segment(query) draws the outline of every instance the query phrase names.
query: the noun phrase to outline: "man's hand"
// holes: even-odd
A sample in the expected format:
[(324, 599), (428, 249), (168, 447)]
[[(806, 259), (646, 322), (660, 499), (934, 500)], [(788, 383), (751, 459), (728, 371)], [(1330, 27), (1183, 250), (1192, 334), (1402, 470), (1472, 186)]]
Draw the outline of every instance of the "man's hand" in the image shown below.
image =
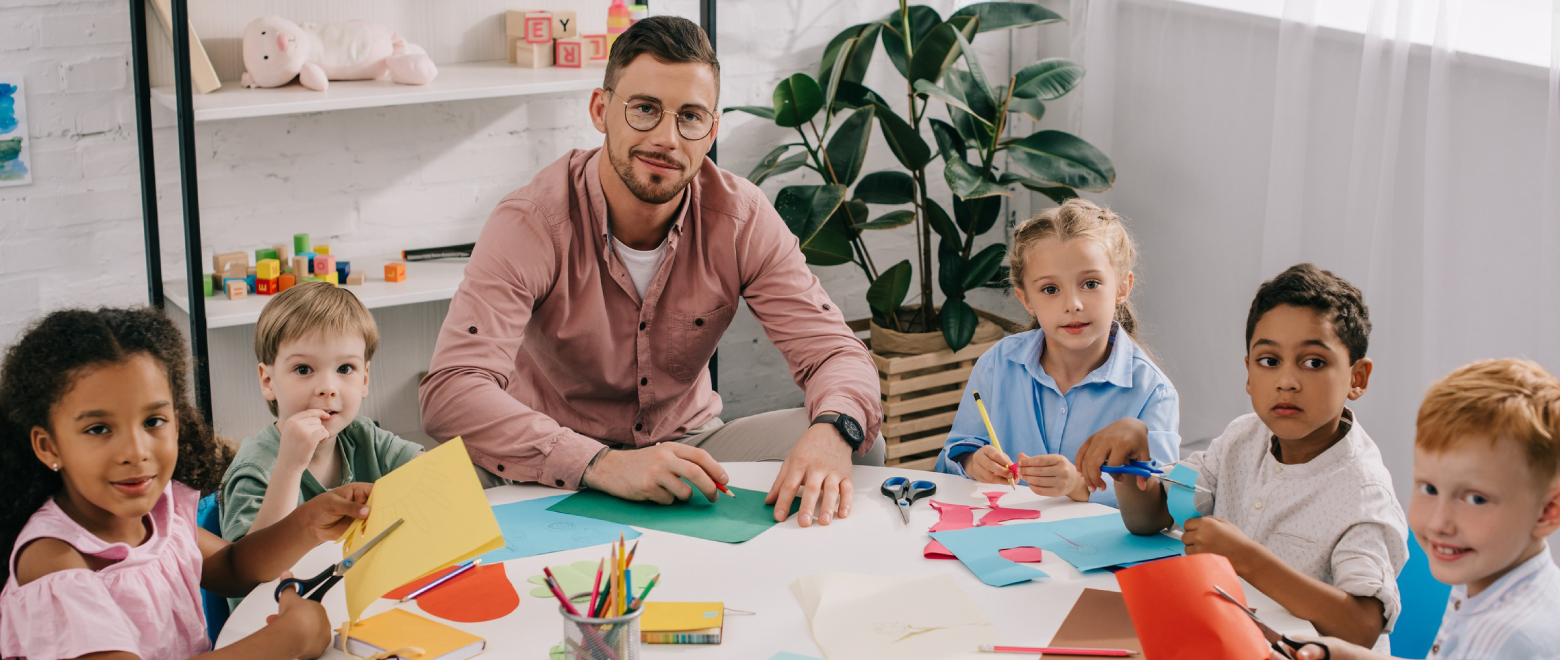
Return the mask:
[(308, 409), (296, 413), (283, 422), (280, 428), (280, 447), (276, 466), (302, 471), (307, 468), (317, 447), (332, 436), (323, 425), (323, 421), (330, 418), (330, 413), (317, 409)]
[(1028, 484), (1031, 491), (1039, 495), (1049, 497), (1068, 497), (1076, 501), (1088, 501), (1090, 490), (1081, 473), (1065, 456), (1054, 454), (1035, 456), (1027, 456), (1020, 452), (1018, 462), (1019, 474)]
[(334, 541), (342, 536), (355, 519), (362, 519), (368, 517), (369, 509), (366, 505), (373, 483), (360, 483), (347, 484), (317, 496), (295, 510), (292, 516), (302, 516), (305, 525), (320, 542)]
[(646, 500), (667, 504), (690, 499), (695, 488), (713, 503), (720, 495), (715, 483), (726, 484), (730, 478), (717, 461), (704, 450), (674, 442), (666, 442), (653, 446), (631, 450), (608, 450), (587, 470), (582, 479), (583, 485), (627, 500), (640, 501)]
[(1206, 516), (1189, 519), (1185, 524), (1182, 538), (1187, 554), (1211, 553), (1227, 557), (1239, 575), (1247, 575), (1251, 560), (1255, 555), (1264, 551), (1262, 547), (1247, 536), (1234, 524), (1222, 519)]
[(993, 445), (986, 445), (977, 451), (964, 456), (963, 461), (965, 472), (977, 481), (982, 483), (1001, 484), (1007, 485), (1012, 474), (1010, 467), (1013, 463), (1011, 459)]
[[(1121, 466), (1132, 460), (1152, 461), (1148, 443), (1148, 430), (1145, 423), (1135, 418), (1122, 418), (1091, 435), (1080, 448), (1076, 456), (1078, 468), (1090, 492), (1106, 490), (1106, 484), (1100, 470), (1102, 466)], [(1138, 485), (1140, 489), (1146, 486), (1145, 481), (1140, 479)]]
[(811, 525), (816, 507), (818, 522), (828, 526), (834, 517), (844, 518), (849, 516), (853, 496), (851, 448), (834, 427), (827, 424), (814, 424), (805, 431), (782, 465), (778, 475), (766, 497), (765, 504), (774, 504), (774, 517), (777, 522), (783, 522), (787, 519), (792, 501), (800, 494), (799, 525), (804, 528)]

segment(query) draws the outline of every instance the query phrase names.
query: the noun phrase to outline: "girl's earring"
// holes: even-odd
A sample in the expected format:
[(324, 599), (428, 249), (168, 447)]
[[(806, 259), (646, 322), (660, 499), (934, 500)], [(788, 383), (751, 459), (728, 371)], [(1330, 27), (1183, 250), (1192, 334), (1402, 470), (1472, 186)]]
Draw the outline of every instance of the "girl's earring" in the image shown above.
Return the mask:
[(60, 471), (60, 467), (58, 463), (57, 462), (52, 464), (51, 465), (51, 469), (56, 472)]

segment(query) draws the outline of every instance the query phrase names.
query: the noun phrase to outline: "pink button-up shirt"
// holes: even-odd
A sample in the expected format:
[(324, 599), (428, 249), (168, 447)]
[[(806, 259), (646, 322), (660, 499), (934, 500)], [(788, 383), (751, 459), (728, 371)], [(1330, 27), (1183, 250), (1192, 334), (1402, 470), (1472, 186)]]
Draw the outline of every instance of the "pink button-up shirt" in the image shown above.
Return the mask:
[(788, 362), (794, 381), (804, 389), (808, 415), (837, 410), (860, 421), (871, 444), (881, 421), (878, 376), (868, 351), (846, 326), (841, 313), (806, 266), (796, 238), (757, 187), (706, 160), (688, 188), (666, 239), (668, 250), (642, 301), (612, 244), (598, 166), (599, 150), (569, 152), (501, 201), (486, 223), (440, 332), (430, 371), (419, 390), (424, 430), (440, 441), (462, 435), (474, 463), (500, 476), (575, 489), (592, 457), (604, 446), (637, 448), (677, 438), (715, 418), (722, 409), (721, 397), (712, 390), (706, 366), (743, 299)]

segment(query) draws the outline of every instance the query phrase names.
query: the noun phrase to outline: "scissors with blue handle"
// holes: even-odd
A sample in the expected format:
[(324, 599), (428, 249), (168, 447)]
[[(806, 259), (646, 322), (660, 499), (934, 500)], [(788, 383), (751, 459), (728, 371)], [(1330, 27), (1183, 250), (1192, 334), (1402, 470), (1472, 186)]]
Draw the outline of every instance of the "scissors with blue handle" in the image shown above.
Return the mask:
[(1299, 642), (1281, 634), (1275, 631), (1258, 618), (1255, 613), (1219, 586), (1214, 584), (1214, 589), (1225, 599), (1239, 607), (1258, 627), (1260, 631), (1274, 650), (1284, 657), (1289, 658), (1296, 657), (1283, 646), (1286, 646), (1297, 651), (1304, 646), (1317, 646), (1323, 650), (1323, 660), (1330, 660), (1330, 649), (1324, 644), (1317, 642)]
[(275, 592), (275, 598), (279, 601), (282, 593), (289, 588), (296, 588), (300, 596), (317, 602), (321, 601), (324, 596), (363, 556), (403, 523), (405, 519), (397, 519), (384, 530), (359, 547), (356, 551), (346, 557), (341, 561), (328, 567), (313, 578), (307, 579), (287, 578), (281, 581)]
[(1147, 478), (1156, 478), (1162, 481), (1199, 492), (1212, 493), (1209, 489), (1203, 487), (1184, 483), (1166, 476), (1164, 470), (1154, 461), (1144, 461), (1134, 460), (1120, 466), (1103, 466), (1099, 469), (1104, 473), (1116, 475), (1129, 475)]
[(908, 514), (911, 504), (918, 500), (936, 494), (936, 484), (930, 481), (922, 480), (911, 481), (905, 477), (891, 477), (884, 482), (881, 487), (881, 492), (897, 504), (902, 516), (903, 521), (908, 524)]

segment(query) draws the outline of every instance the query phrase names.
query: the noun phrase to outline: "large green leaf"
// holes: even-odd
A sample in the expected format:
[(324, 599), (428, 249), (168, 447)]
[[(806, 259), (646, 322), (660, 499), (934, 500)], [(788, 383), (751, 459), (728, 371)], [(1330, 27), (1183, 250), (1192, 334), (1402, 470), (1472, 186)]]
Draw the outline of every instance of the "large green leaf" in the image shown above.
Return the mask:
[(824, 100), (823, 92), (814, 79), (804, 73), (797, 73), (779, 83), (773, 94), (775, 124), (784, 127), (796, 127), (805, 124), (822, 108)]
[(912, 279), (912, 268), (909, 260), (904, 260), (881, 272), (870, 285), (866, 295), (866, 299), (870, 309), (881, 318), (892, 318), (907, 296)]
[[(996, 109), (994, 105), (981, 97), (977, 91), (972, 91), (973, 82), (967, 72), (956, 68), (949, 71), (944, 82), (944, 88), (954, 96), (963, 100), (976, 113), (972, 114), (953, 107), (948, 109), (952, 123), (966, 142), (979, 147), (989, 143), (996, 117)], [(990, 119), (987, 122), (977, 118), (976, 114)]]
[(798, 160), (793, 158), (785, 160), (795, 162), (781, 166), (782, 158), (792, 147), (799, 146), (800, 143), (788, 143), (777, 147), (763, 157), (746, 178), (757, 185), (770, 176), (795, 169), (805, 163), (806, 156), (805, 152), (797, 154), (803, 158)]
[(835, 217), (830, 222), (831, 226), (839, 227), (847, 236), (853, 240), (859, 237), (861, 232), (859, 225), (868, 223), (870, 210), (866, 202), (859, 200), (847, 200), (841, 204), (835, 213)]
[(938, 119), (929, 119), (941, 156), (946, 160), (965, 160), (967, 152), (967, 147), (962, 137), (953, 126)]
[(1044, 117), (1046, 107), (1043, 102), (1035, 98), (1020, 98), (1014, 97), (1009, 102), (1008, 109), (1010, 113), (1018, 113), (1023, 114), (1038, 122)]
[(1084, 140), (1063, 131), (1045, 129), (1006, 146), (1010, 157), (1039, 181), (1055, 185), (1098, 192), (1110, 189), (1116, 177), (1113, 165), (1105, 154)]
[(912, 203), (915, 199), (915, 185), (913, 177), (904, 172), (891, 170), (871, 173), (863, 177), (855, 189), (855, 198), (874, 204), (901, 204)]
[(1009, 29), (1045, 23), (1061, 22), (1065, 19), (1059, 14), (1038, 4), (1030, 2), (983, 2), (961, 8), (953, 13), (952, 17), (971, 15), (980, 17), (980, 32)]
[(923, 210), (924, 217), (934, 232), (944, 241), (954, 245), (962, 245), (962, 237), (959, 230), (947, 213), (935, 200), (927, 198)]
[(953, 204), (955, 222), (960, 229), (967, 234), (981, 235), (991, 230), (1001, 214), (1002, 198), (995, 196), (968, 199), (955, 198)]
[(973, 256), (965, 265), (962, 280), (962, 288), (967, 291), (983, 286), (993, 278), (1002, 265), (1007, 253), (1006, 245), (998, 243), (988, 246)]
[(828, 79), (837, 62), (843, 58), (845, 62), (841, 79), (859, 83), (864, 79), (874, 52), (882, 23), (875, 22), (855, 25), (845, 29), (835, 36), (825, 49), (819, 72), (819, 79)]
[(858, 83), (842, 79), (839, 84), (833, 100), (833, 106), (836, 111), (843, 109), (855, 109), (875, 105), (886, 105), (886, 101), (876, 93), (868, 88)]
[[(954, 36), (958, 39), (968, 73), (973, 84), (966, 86), (966, 98), (975, 103), (970, 106), (976, 108), (980, 116), (987, 119), (989, 123), (995, 124), (997, 118), (996, 114), (999, 101), (994, 94), (976, 54), (971, 47), (965, 34), (957, 31)], [(990, 105), (989, 111), (978, 108), (976, 104), (984, 102)], [(980, 95), (971, 94), (971, 90)]]
[(1019, 183), (1028, 189), (1045, 195), (1057, 204), (1061, 204), (1067, 200), (1078, 197), (1077, 193), (1071, 188), (1056, 186), (1030, 178), (1010, 173), (1004, 173), (998, 178), (999, 183), (1006, 185), (1013, 183)]
[(942, 79), (944, 73), (949, 66), (961, 56), (960, 36), (971, 37), (975, 32), (977, 21), (969, 16), (937, 24), (916, 47), (906, 78), (910, 81), (928, 80), (935, 84)]
[(853, 256), (848, 235), (839, 227), (829, 221), (844, 200), (847, 187), (837, 184), (790, 186), (781, 190), (775, 201), (775, 208), (793, 234), (798, 237), (801, 249), (808, 262), (817, 265), (835, 265), (850, 262)]
[(937, 255), (938, 259), (938, 276), (939, 288), (949, 300), (963, 298), (965, 291), (963, 283), (966, 264), (962, 256), (962, 250), (959, 244), (944, 240), (939, 242)]
[(931, 160), (931, 150), (919, 133), (903, 119), (885, 105), (877, 107), (876, 113), (883, 136), (897, 159), (909, 170), (920, 170)]
[(726, 112), (743, 112), (755, 115), (766, 119), (775, 120), (775, 112), (773, 107), (753, 106), (735, 106), (723, 109)]
[[(837, 59), (834, 66), (823, 79), (825, 98), (824, 105), (826, 118), (824, 132), (828, 131), (829, 121), (838, 111), (835, 102), (836, 93), (844, 75), (844, 70), (847, 63), (847, 59)], [(848, 45), (854, 41), (846, 41)]]
[(915, 212), (911, 210), (896, 210), (868, 222), (856, 225), (853, 229), (860, 230), (872, 230), (891, 229), (905, 226), (915, 221)]
[(990, 179), (983, 177), (981, 173), (961, 158), (945, 160), (944, 178), (955, 195), (962, 198), (978, 198), (999, 195), (1011, 195), (1010, 191), (1005, 187)]
[(973, 338), (979, 320), (973, 309), (963, 299), (951, 299), (945, 301), (940, 313), (940, 323), (944, 338), (952, 350), (957, 351), (967, 346)]
[[(975, 112), (961, 99), (955, 96), (950, 92), (925, 79), (916, 80), (914, 88), (923, 94), (937, 98), (953, 108), (969, 113)], [(984, 123), (991, 124), (978, 116), (976, 118)]]
[[(908, 63), (904, 27), (904, 18), (899, 10), (895, 10), (881, 21), (883, 26), (882, 39), (884, 50), (899, 73), (908, 77)], [(942, 22), (941, 16), (932, 8), (922, 5), (910, 5), (908, 9), (910, 45), (912, 50), (916, 49), (927, 34)]]
[(1058, 99), (1073, 90), (1084, 76), (1084, 68), (1075, 62), (1064, 58), (1049, 58), (1041, 60), (1022, 69), (1015, 76), (1013, 96), (1017, 98), (1035, 98), (1046, 101)]
[(832, 171), (834, 182), (848, 186), (854, 183), (866, 158), (871, 134), (871, 125), (876, 108), (868, 107), (856, 111), (836, 129), (826, 149), (829, 167)]

